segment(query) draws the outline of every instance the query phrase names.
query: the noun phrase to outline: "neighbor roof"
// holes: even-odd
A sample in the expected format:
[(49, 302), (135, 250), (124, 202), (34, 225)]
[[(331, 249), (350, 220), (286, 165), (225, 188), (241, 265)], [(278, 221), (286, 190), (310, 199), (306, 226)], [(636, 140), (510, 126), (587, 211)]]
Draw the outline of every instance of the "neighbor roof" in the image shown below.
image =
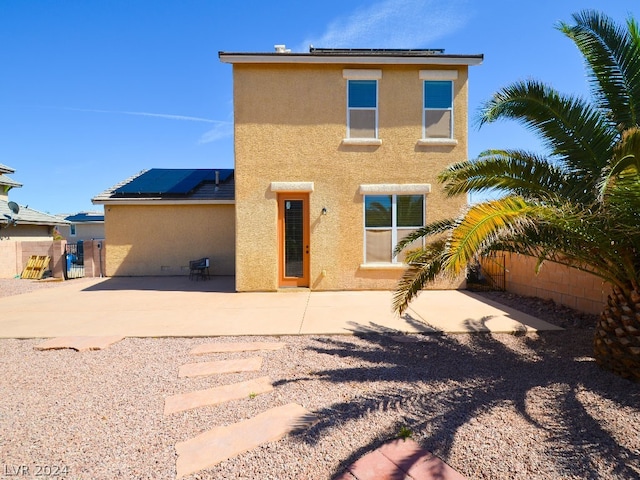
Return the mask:
[(165, 169), (156, 168), (143, 171), (103, 192), (92, 199), (93, 204), (120, 203), (155, 203), (159, 202), (170, 203), (234, 203), (234, 169)]
[(3, 164), (0, 164), (0, 173), (14, 173), (15, 171), (14, 169)]
[(6, 175), (2, 173), (0, 173), (0, 185), (2, 185), (12, 187), (22, 187), (21, 183), (15, 181)]
[(446, 54), (443, 49), (341, 49), (319, 48), (310, 47), (309, 53), (292, 53), (283, 46), (277, 46), (277, 50), (273, 52), (260, 53), (236, 52), (219, 52), (219, 57), (222, 62), (229, 63), (297, 63), (350, 64), (406, 64), (429, 65), (480, 65), (483, 60), (483, 54)]
[(3, 164), (0, 164), (0, 186), (10, 187), (3, 190), (7, 191), (12, 188), (17, 187), (22, 187), (22, 184), (12, 179), (5, 174), (11, 174), (16, 171), (12, 168)]
[(100, 222), (104, 222), (104, 214), (97, 212), (81, 212), (71, 215), (65, 215), (64, 219), (72, 223), (85, 223)]
[(9, 202), (5, 200), (0, 200), (0, 223), (7, 225), (13, 219), (18, 225), (22, 224), (33, 225), (46, 225), (50, 226), (57, 225), (66, 225), (70, 222), (48, 214), (20, 205), (18, 214), (14, 214), (8, 206)]

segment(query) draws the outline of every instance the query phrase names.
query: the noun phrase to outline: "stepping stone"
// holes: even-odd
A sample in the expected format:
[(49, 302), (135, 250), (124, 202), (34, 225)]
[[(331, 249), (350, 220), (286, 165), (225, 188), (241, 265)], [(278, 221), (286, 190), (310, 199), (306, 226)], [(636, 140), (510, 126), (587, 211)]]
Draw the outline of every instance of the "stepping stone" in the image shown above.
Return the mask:
[(69, 336), (67, 337), (59, 337), (50, 339), (35, 346), (34, 349), (38, 350), (69, 349), (73, 349), (78, 351), (99, 350), (106, 348), (115, 343), (124, 339), (126, 337), (120, 336)]
[(266, 376), (243, 382), (206, 389), (167, 397), (165, 401), (164, 415), (179, 412), (204, 406), (209, 406), (218, 404), (237, 399), (247, 398), (254, 394), (259, 394), (269, 392), (274, 389), (270, 378)]
[(207, 362), (202, 362), (186, 364), (180, 367), (178, 377), (193, 377), (227, 373), (247, 372), (260, 370), (263, 361), (262, 357), (250, 357), (252, 358), (226, 360)]
[(239, 343), (220, 343), (204, 344), (197, 346), (190, 351), (190, 354), (194, 355), (198, 355), (210, 353), (241, 352), (246, 351), (269, 350), (271, 351), (282, 349), (286, 343), (278, 342), (241, 342)]
[(463, 476), (430, 452), (421, 448), (417, 443), (409, 439), (397, 439), (386, 444), (362, 457), (351, 465), (337, 480), (352, 480), (355, 476), (356, 480), (408, 480), (412, 479), (419, 480), (467, 480)]
[(283, 406), (271, 409), (252, 418), (227, 426), (217, 427), (184, 442), (177, 443), (175, 448), (178, 455), (176, 466), (177, 472), (177, 478), (214, 466), (221, 462), (257, 447), (264, 443), (279, 440), (292, 431), (303, 428), (307, 428), (317, 421), (317, 417), (298, 404), (291, 403)]

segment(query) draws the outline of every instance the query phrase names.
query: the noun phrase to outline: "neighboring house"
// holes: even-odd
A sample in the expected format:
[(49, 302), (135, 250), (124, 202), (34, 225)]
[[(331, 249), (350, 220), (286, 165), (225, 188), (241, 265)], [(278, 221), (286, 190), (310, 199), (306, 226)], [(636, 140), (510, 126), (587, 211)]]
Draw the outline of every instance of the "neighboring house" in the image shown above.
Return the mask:
[(61, 235), (70, 243), (77, 243), (78, 241), (97, 240), (101, 240), (105, 238), (104, 231), (104, 214), (100, 212), (80, 212), (73, 214), (58, 214), (59, 217), (70, 223), (58, 228)]
[[(403, 270), (402, 258), (392, 256), (397, 241), (427, 222), (456, 215), (467, 200), (463, 197), (447, 198), (435, 178), (448, 164), (467, 159), (468, 91), (468, 66), (481, 64), (483, 55), (450, 55), (441, 50), (399, 50), (313, 49), (304, 54), (290, 53), (281, 45), (272, 53), (219, 53), (220, 61), (233, 65), (236, 205), (236, 286), (237, 291), (272, 290), (293, 285), (321, 290), (386, 289), (394, 287)], [(460, 281), (440, 286), (459, 287)]]
[(203, 257), (210, 257), (212, 274), (233, 276), (235, 251), (234, 238), (234, 177), (232, 169), (151, 169), (142, 172), (109, 189), (93, 198), (92, 203), (104, 205), (106, 260), (106, 276), (185, 275), (189, 274), (189, 261)]
[[(468, 158), (468, 67), (482, 63), (483, 55), (452, 55), (440, 50), (375, 50), (311, 49), (309, 53), (297, 54), (278, 45), (274, 53), (218, 53), (221, 62), (233, 64), (235, 171), (220, 171), (220, 192), (211, 191), (211, 169), (205, 182), (191, 170), (149, 170), (116, 186), (93, 199), (94, 203), (104, 204), (108, 275), (187, 274), (188, 259), (211, 256), (214, 274), (235, 274), (237, 291), (276, 290), (283, 287), (307, 287), (317, 290), (392, 289), (403, 272), (402, 256), (395, 257), (392, 250), (400, 239), (429, 222), (456, 215), (467, 200), (463, 197), (447, 198), (437, 181), (437, 174), (450, 164)], [(228, 181), (235, 187), (235, 196), (220, 197)], [(438, 284), (438, 288), (458, 288), (464, 279)]]
[(0, 164), (0, 278), (12, 277), (21, 273), (30, 255), (47, 255), (52, 256), (54, 229), (69, 224), (66, 221), (51, 215), (11, 202), (9, 198), (9, 191), (13, 188), (18, 188), (23, 185), (10, 178), (7, 174), (13, 174), (15, 170), (5, 165)]

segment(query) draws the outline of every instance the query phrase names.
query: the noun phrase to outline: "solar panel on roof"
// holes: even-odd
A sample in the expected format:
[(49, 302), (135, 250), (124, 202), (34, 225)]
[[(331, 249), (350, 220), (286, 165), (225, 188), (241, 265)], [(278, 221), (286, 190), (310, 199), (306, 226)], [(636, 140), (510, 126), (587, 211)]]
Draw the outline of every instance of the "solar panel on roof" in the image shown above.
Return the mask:
[(158, 194), (184, 195), (190, 192), (202, 183), (208, 181), (212, 182), (216, 181), (216, 172), (218, 172), (218, 178), (219, 182), (225, 182), (234, 171), (231, 169), (150, 169), (130, 182), (116, 189), (113, 194), (126, 195), (139, 194), (143, 195)]

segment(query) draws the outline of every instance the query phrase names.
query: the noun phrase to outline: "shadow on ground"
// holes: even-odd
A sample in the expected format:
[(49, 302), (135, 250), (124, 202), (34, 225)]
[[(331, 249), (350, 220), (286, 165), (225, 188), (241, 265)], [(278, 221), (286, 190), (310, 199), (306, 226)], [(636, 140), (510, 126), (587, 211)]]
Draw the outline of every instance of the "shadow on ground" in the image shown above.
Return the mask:
[(139, 277), (109, 277), (103, 281), (82, 290), (91, 292), (100, 291), (134, 290), (143, 291), (187, 291), (231, 293), (235, 292), (235, 277), (231, 276), (212, 276), (208, 279), (190, 279), (188, 275), (182, 276), (161, 276)]
[[(640, 478), (640, 457), (638, 436), (625, 446), (615, 436), (607, 419), (597, 418), (583, 400), (593, 394), (613, 403), (613, 416), (625, 409), (632, 426), (640, 412), (640, 386), (601, 370), (591, 359), (593, 330), (589, 328), (577, 328), (540, 334), (509, 336), (505, 342), (490, 334), (454, 335), (425, 335), (416, 343), (401, 343), (393, 339), (393, 333), (370, 325), (367, 333), (355, 332), (365, 343), (355, 344), (347, 339), (317, 337), (312, 351), (369, 363), (370, 367), (347, 368), (314, 372), (314, 377), (333, 382), (350, 382), (363, 384), (376, 381), (387, 385), (384, 390), (364, 393), (316, 412), (321, 420), (301, 440), (315, 444), (325, 432), (373, 411), (395, 409), (401, 419), (389, 432), (387, 438), (379, 438), (354, 452), (341, 463), (334, 476), (365, 454), (398, 435), (401, 426), (423, 434), (419, 441), (424, 447), (447, 461), (452, 449), (456, 432), (470, 422), (497, 407), (510, 405), (521, 419), (542, 430), (548, 437), (543, 447), (554, 471), (573, 478), (603, 478), (602, 471), (613, 473), (616, 478)], [(532, 396), (538, 407), (532, 408)], [(300, 378), (291, 381), (305, 381)]]

